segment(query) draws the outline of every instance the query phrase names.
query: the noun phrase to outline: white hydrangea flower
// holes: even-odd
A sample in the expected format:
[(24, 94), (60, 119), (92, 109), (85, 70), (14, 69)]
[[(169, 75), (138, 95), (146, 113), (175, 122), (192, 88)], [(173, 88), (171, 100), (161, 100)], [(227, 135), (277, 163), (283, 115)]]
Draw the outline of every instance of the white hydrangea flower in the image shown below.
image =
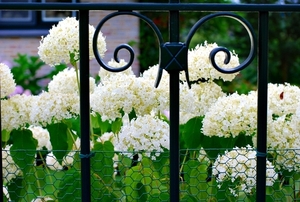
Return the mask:
[(13, 76), (9, 67), (6, 65), (2, 63), (0, 63), (0, 99), (5, 97), (8, 96), (15, 91), (16, 86), (15, 79), (14, 81)]
[[(79, 97), (79, 92), (77, 80), (76, 72), (74, 68), (69, 68), (71, 69), (65, 69), (62, 71), (61, 71), (56, 75), (53, 78), (49, 83), (48, 86), (48, 91), (51, 93), (72, 94), (77, 94)], [(90, 78), (90, 92), (93, 92), (96, 86), (95, 79), (91, 77)], [(78, 71), (78, 74), (80, 74), (80, 71)]]
[(149, 69), (144, 71), (142, 75), (143, 78), (149, 82), (149, 84), (153, 86), (153, 89), (157, 95), (159, 106), (152, 110), (156, 110), (156, 112), (160, 111), (161, 112), (169, 109), (169, 74), (164, 70), (158, 87), (154, 89), (154, 85), (158, 74), (159, 65), (155, 65), (151, 67), (149, 67)]
[[(247, 145), (248, 146), (240, 148), (236, 147), (231, 151), (225, 151), (225, 154), (218, 157), (214, 163), (212, 169), (212, 174), (215, 176), (218, 183), (221, 184), (225, 181), (238, 182), (237, 186), (231, 191), (234, 195), (238, 193), (238, 191), (242, 191), (248, 194), (253, 193), (253, 189), (255, 189), (256, 185), (256, 152), (251, 146)], [(267, 160), (266, 165), (267, 172), (266, 173), (266, 186), (272, 186), (278, 177), (278, 176), (272, 163)]]
[(2, 148), (2, 167), (3, 183), (6, 184), (10, 182), (13, 179), (22, 174), (21, 170), (19, 168), (15, 163), (12, 158), (10, 154), (10, 149), (11, 145), (7, 145), (3, 150)]
[(7, 198), (5, 199), (8, 199), (8, 201), (11, 201), (7, 187), (3, 185), (3, 196)]
[(128, 114), (134, 109), (137, 115), (149, 114), (151, 111), (159, 106), (158, 94), (157, 94), (153, 85), (148, 80), (141, 77), (137, 77), (133, 75), (119, 73), (110, 76), (110, 77), (104, 80), (95, 88), (94, 92), (90, 95), (91, 103), (91, 108), (94, 112), (98, 112), (101, 116), (102, 120), (114, 120), (117, 118), (121, 118), (122, 116), (121, 110)]
[[(143, 153), (144, 155), (153, 159), (156, 159), (156, 156), (159, 156), (163, 149), (169, 149), (169, 125), (165, 122), (161, 120), (150, 115), (146, 115), (144, 116), (140, 116), (126, 124), (126, 123), (122, 126), (120, 132), (114, 140), (115, 151)], [(131, 156), (132, 154), (125, 153), (123, 154)]]
[[(117, 74), (121, 74), (119, 73), (130, 75), (134, 75), (134, 72), (133, 72), (131, 67), (129, 67), (129, 68), (121, 72), (112, 72), (108, 71), (103, 68), (98, 72), (99, 78), (100, 76), (101, 81), (108, 77), (110, 77), (110, 75)], [(121, 59), (118, 64), (118, 62), (117, 62), (113, 59), (111, 59), (108, 63), (109, 66), (111, 67), (118, 68), (123, 67), (128, 63), (123, 59)]]
[(50, 140), (50, 136), (48, 130), (43, 128), (40, 126), (36, 126), (30, 125), (28, 129), (32, 131), (33, 137), (34, 138), (38, 141), (37, 150), (42, 150), (44, 146), (48, 151), (52, 150), (52, 146)]
[(30, 114), (30, 124), (35, 125), (39, 125), (44, 126), (47, 124), (59, 122), (59, 121), (77, 116), (79, 113), (79, 98), (77, 94), (71, 93), (72, 94), (54, 93), (44, 92), (37, 96), (36, 96), (32, 103), (32, 108)]
[(268, 86), (268, 102), (270, 113), (279, 116), (285, 115), (292, 114), (296, 113), (296, 111), (300, 98), (300, 89), (298, 86), (294, 86), (287, 83), (283, 84), (275, 84), (269, 83)]
[(255, 92), (252, 92), (247, 95), (240, 95), (236, 93), (230, 95), (226, 97), (221, 97), (210, 107), (203, 120), (203, 126), (202, 131), (204, 135), (209, 136), (216, 136), (228, 138), (231, 137), (236, 137), (242, 132), (248, 136), (252, 136), (256, 134), (257, 122), (257, 102), (256, 97), (257, 97)]
[(47, 167), (51, 169), (52, 170), (62, 170), (63, 168), (57, 160), (53, 153), (52, 152), (48, 154), (47, 153), (46, 159), (46, 163)]
[(220, 86), (219, 86), (213, 82), (207, 82), (209, 83), (204, 82), (206, 83), (193, 84), (190, 90), (188, 86), (186, 83), (180, 85), (180, 123), (183, 124), (185, 123), (192, 118), (198, 116), (203, 116), (208, 110), (212, 104), (216, 102), (219, 98), (225, 96)]
[[(282, 169), (290, 172), (294, 171), (299, 172), (300, 168), (299, 161), (300, 163), (300, 144), (299, 140), (300, 136), (299, 130), (300, 120), (300, 116), (295, 114), (290, 117), (285, 116), (281, 116), (274, 120), (268, 122), (268, 129), (267, 144), (270, 153), (274, 156), (276, 164), (276, 168), (280, 170)], [(256, 136), (253, 142), (256, 143)]]
[(114, 142), (114, 140), (115, 134), (112, 132), (107, 132), (103, 134), (97, 139), (97, 142), (99, 142), (103, 143), (107, 141)]
[[(192, 50), (188, 51), (188, 65), (189, 75), (190, 81), (196, 81), (202, 78), (203, 79), (207, 80), (222, 79), (225, 81), (232, 81), (238, 73), (230, 74), (224, 74), (218, 71), (212, 66), (210, 61), (209, 56), (212, 50), (218, 47), (219, 46), (215, 43), (210, 44), (206, 42), (202, 45), (198, 45)], [(231, 53), (231, 59), (229, 63), (225, 65), (224, 63), (225, 57), (225, 53), (223, 52), (219, 52), (216, 56), (216, 64), (217, 64), (224, 69), (231, 69), (236, 67), (239, 65), (239, 61), (238, 57), (235, 53)], [(180, 79), (184, 81), (186, 80), (184, 72), (182, 72), (181, 75)]]
[[(41, 59), (48, 65), (53, 66), (59, 64), (63, 62), (69, 65), (70, 61), (70, 53), (75, 54), (75, 60), (79, 60), (79, 22), (73, 17), (68, 17), (63, 20), (59, 22), (55, 27), (55, 25), (49, 30), (49, 34), (45, 37), (41, 39), (40, 45), (38, 48), (38, 53)], [(98, 41), (97, 45), (100, 56), (103, 57), (106, 50), (106, 43), (104, 38), (101, 32), (100, 32), (98, 37)], [(89, 58), (92, 59), (94, 58), (93, 47), (92, 49), (92, 44), (95, 28), (91, 25), (89, 25)]]
[(1, 129), (4, 130), (10, 131), (14, 129), (17, 129), (23, 126), (27, 123), (29, 123), (31, 110), (32, 108), (32, 103), (34, 102), (35, 96), (17, 95), (14, 96), (7, 100), (1, 100)]

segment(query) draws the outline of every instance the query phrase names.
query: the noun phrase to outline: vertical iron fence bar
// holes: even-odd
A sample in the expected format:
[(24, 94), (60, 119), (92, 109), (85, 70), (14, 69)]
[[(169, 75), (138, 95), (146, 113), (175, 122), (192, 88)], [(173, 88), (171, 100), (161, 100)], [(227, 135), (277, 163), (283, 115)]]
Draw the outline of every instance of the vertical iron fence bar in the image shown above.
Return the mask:
[[(180, 155), (179, 134), (179, 70), (174, 70), (169, 71), (170, 87), (170, 117), (170, 202), (179, 202), (180, 198), (180, 180), (179, 176), (180, 168)], [(170, 42), (179, 42), (179, 11), (178, 10), (174, 11), (169, 11), (169, 38)], [(181, 0), (170, 0), (169, 3), (179, 3)]]
[(80, 49), (79, 47), (80, 53), (80, 108), (81, 142), (81, 194), (83, 202), (91, 202), (90, 177), (90, 131), (90, 110), (89, 87), (89, 15), (89, 10), (79, 10), (79, 43)]
[(269, 12), (259, 12), (259, 39), (258, 44), (259, 42), (258, 59), (258, 91), (257, 122), (257, 180), (256, 191), (257, 189), (256, 201), (266, 201), (266, 162), (267, 146), (266, 148), (267, 140), (267, 118), (268, 88), (268, 18)]

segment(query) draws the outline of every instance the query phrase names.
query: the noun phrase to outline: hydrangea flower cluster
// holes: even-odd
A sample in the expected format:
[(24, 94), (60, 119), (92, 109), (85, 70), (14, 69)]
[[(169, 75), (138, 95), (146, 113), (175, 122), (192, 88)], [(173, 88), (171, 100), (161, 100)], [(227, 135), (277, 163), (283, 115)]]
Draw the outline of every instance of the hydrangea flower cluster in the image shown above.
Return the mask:
[(2, 63), (0, 63), (0, 99), (4, 98), (14, 92), (16, 87), (15, 80), (14, 81), (13, 76), (8, 66)]
[[(79, 22), (73, 17), (68, 17), (58, 23), (56, 27), (55, 25), (49, 30), (49, 34), (45, 37), (43, 37), (38, 48), (38, 53), (41, 59), (48, 65), (53, 66), (63, 62), (67, 64), (71, 63), (70, 54), (74, 54), (74, 60), (77, 61), (79, 60)], [(100, 31), (98, 38), (98, 42), (97, 45), (99, 54), (103, 57), (106, 50), (106, 46), (105, 39)], [(89, 25), (89, 56), (92, 60), (94, 57), (92, 45), (93, 35), (94, 37), (95, 28), (91, 25)]]
[(37, 97), (36, 96), (16, 95), (6, 100), (1, 100), (1, 130), (11, 131), (11, 130), (20, 128), (21, 127), (27, 125), (25, 124), (30, 124), (33, 103), (34, 101)]
[(204, 116), (213, 103), (215, 103), (218, 99), (219, 98), (225, 96), (225, 94), (222, 90), (220, 86), (213, 82), (206, 82), (204, 83), (200, 83), (196, 85), (192, 85), (190, 90), (188, 86), (186, 83), (180, 85), (180, 123), (183, 124), (185, 123), (192, 118), (198, 116)]
[[(206, 42), (202, 45), (197, 45), (194, 49), (189, 51), (188, 54), (188, 64), (189, 76), (191, 81), (196, 81), (200, 79), (211, 80), (218, 79), (222, 79), (225, 81), (232, 81), (238, 73), (230, 74), (224, 74), (216, 70), (212, 65), (209, 58), (210, 54), (212, 50), (218, 47), (219, 46), (215, 43), (210, 44)], [(217, 65), (218, 64), (221, 68), (225, 69), (229, 69), (237, 67), (239, 65), (239, 61), (238, 57), (235, 53), (231, 53), (231, 59), (229, 63), (228, 64), (224, 64), (225, 57), (225, 53), (224, 52), (220, 52), (216, 55), (215, 60)], [(185, 77), (184, 73), (181, 73), (181, 80), (185, 81)]]
[(120, 132), (119, 132), (114, 140), (115, 151), (133, 152), (142, 153), (149, 158), (151, 156), (152, 159), (156, 159), (164, 149), (169, 149), (169, 125), (164, 121), (150, 115), (146, 115), (144, 116), (140, 116), (135, 119), (131, 120), (129, 123), (125, 123), (121, 128)]
[[(276, 163), (275, 165), (277, 169), (282, 170), (286, 170), (290, 172), (294, 171), (299, 172), (300, 168), (299, 161), (300, 163), (300, 144), (299, 140), (300, 136), (299, 132), (300, 118), (299, 109), (300, 111), (300, 104), (296, 113), (291, 116), (283, 115), (274, 120), (270, 121), (268, 124), (268, 129), (267, 144), (269, 149), (269, 153), (273, 155)], [(256, 143), (256, 138), (252, 141)]]
[[(48, 85), (48, 92), (43, 92), (37, 96), (15, 95), (9, 99), (1, 101), (2, 108), (1, 109), (1, 113), (2, 129), (10, 131), (26, 125), (24, 124), (45, 126), (47, 124), (60, 121), (64, 119), (71, 118), (79, 114), (79, 93), (77, 83), (75, 70), (71, 68), (72, 69), (66, 69), (58, 73)], [(90, 91), (92, 92), (96, 87), (95, 80), (91, 76), (90, 81)]]
[[(226, 151), (224, 155), (219, 155), (213, 165), (212, 173), (215, 177), (220, 187), (223, 182), (228, 181), (234, 183), (238, 182), (235, 188), (231, 188), (231, 193), (237, 197), (238, 191), (242, 191), (248, 194), (253, 194), (253, 190), (256, 186), (256, 152), (251, 146), (247, 145), (246, 147), (242, 147), (240, 148), (236, 147), (231, 151)], [(274, 166), (267, 159), (266, 166), (267, 170), (266, 171), (266, 186), (272, 186), (278, 177), (278, 175), (275, 170)]]
[(236, 93), (230, 95), (226, 97), (221, 97), (210, 107), (203, 120), (203, 126), (202, 131), (204, 135), (209, 136), (216, 136), (228, 138), (231, 137), (236, 137), (242, 132), (248, 136), (252, 136), (256, 133), (257, 121), (256, 117), (257, 117), (257, 97), (255, 91), (246, 95), (240, 95)]
[[(75, 95), (79, 96), (79, 91), (77, 83), (76, 70), (75, 72), (74, 68), (67, 68), (60, 72), (56, 75), (53, 78), (49, 83), (48, 86), (48, 92), (53, 93), (72, 94), (77, 94)], [(91, 77), (90, 78), (90, 93), (91, 91), (92, 93), (96, 86), (95, 79)]]
[(117, 74), (113, 74), (109, 77), (107, 77), (101, 81), (101, 82), (95, 89), (90, 98), (91, 100), (91, 108), (94, 112), (98, 112), (101, 116), (103, 120), (114, 120), (122, 117), (121, 111), (128, 114), (134, 109), (137, 115), (149, 114), (151, 111), (159, 106), (158, 95), (153, 87), (153, 84), (149, 82), (149, 80), (133, 75), (119, 73)]
[(48, 151), (50, 151), (52, 150), (52, 146), (50, 140), (50, 136), (48, 130), (43, 128), (39, 126), (32, 126), (32, 124), (29, 128), (29, 131), (30, 129), (33, 135), (33, 139), (34, 138), (38, 141), (37, 150), (42, 150), (44, 146)]
[[(113, 59), (111, 59), (108, 63), (109, 66), (114, 68), (118, 68), (123, 67), (128, 63), (123, 59), (122, 59), (118, 62), (117, 62)], [(100, 69), (100, 72), (99, 70), (98, 74), (101, 80), (111, 76), (112, 75), (116, 74), (115, 72), (111, 72), (104, 69)], [(130, 67), (129, 68), (121, 72), (124, 74), (131, 75), (135, 74), (134, 73)]]
[(275, 84), (269, 83), (268, 86), (268, 98), (269, 110), (271, 114), (278, 116), (286, 115), (295, 113), (300, 99), (300, 89), (298, 86), (294, 86), (287, 83), (283, 84)]

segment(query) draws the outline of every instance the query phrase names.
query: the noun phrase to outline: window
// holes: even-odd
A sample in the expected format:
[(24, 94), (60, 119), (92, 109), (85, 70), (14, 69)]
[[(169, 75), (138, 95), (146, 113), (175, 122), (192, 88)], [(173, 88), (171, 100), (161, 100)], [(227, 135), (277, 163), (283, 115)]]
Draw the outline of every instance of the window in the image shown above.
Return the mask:
[[(51, 11), (53, 10), (42, 11), (12, 10), (0, 10), (0, 36), (38, 36), (47, 34), (52, 25), (64, 18), (67, 17), (77, 16), (77, 11)], [(75, 3), (79, 0), (0, 0), (0, 4), (2, 2), (10, 3), (14, 2), (19, 3), (30, 3), (34, 2), (51, 3)]]

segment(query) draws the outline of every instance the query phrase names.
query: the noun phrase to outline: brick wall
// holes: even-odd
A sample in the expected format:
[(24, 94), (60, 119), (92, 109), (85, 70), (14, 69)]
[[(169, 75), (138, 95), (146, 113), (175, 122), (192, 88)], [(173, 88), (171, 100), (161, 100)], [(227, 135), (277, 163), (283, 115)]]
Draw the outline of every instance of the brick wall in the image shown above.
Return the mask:
[[(117, 17), (110, 20), (106, 23), (101, 31), (106, 38), (107, 47), (107, 51), (104, 58), (106, 62), (110, 60), (113, 56), (113, 52), (117, 46), (123, 43), (127, 43), (131, 41), (139, 41), (139, 19), (131, 16), (120, 16), (122, 17)], [(18, 53), (25, 54), (33, 55), (37, 55), (37, 48), (39, 44), (41, 37), (16, 37), (6, 36), (0, 38), (0, 62), (11, 63)], [(90, 23), (96, 27), (101, 19), (112, 11), (90, 11)], [(103, 2), (110, 2), (108, 3), (117, 2), (128, 3), (135, 2), (135, 0), (81, 0), (80, 2), (84, 3)], [(136, 57), (132, 66), (135, 72), (138, 73), (139, 69), (139, 64), (137, 58), (139, 52), (137, 46), (133, 46), (135, 53)], [(91, 74), (96, 74), (100, 69), (99, 65), (95, 59), (90, 62)], [(121, 51), (119, 58), (128, 61), (128, 55), (125, 51)], [(45, 67), (43, 71), (46, 72), (51, 67)]]

